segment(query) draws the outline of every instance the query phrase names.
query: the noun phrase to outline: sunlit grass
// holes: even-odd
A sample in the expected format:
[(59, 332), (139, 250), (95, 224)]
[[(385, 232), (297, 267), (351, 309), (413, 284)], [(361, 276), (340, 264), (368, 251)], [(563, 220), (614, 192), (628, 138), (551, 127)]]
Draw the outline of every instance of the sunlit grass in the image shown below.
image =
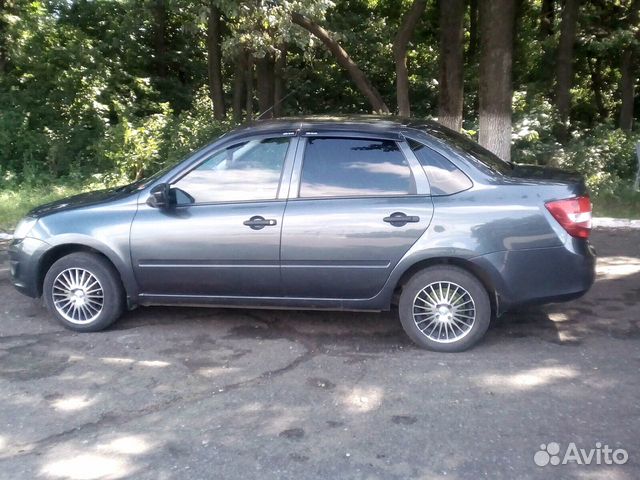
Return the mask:
[(0, 230), (11, 231), (18, 221), (31, 209), (39, 205), (50, 202), (79, 193), (88, 188), (78, 185), (68, 185), (62, 184), (51, 186), (40, 186), (36, 187), (28, 186), (15, 189), (0, 189)]
[(593, 198), (594, 216), (619, 218), (640, 219), (640, 192), (636, 192), (629, 188), (622, 188), (614, 194), (602, 194)]

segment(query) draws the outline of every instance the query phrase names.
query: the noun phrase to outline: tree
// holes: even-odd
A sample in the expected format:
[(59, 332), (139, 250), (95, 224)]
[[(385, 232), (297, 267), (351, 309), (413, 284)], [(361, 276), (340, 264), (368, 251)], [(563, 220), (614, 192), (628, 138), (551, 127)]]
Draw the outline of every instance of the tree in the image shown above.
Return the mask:
[(349, 74), (357, 87), (370, 103), (373, 110), (380, 113), (389, 113), (389, 109), (378, 91), (372, 84), (353, 59), (349, 55), (345, 49), (333, 38), (329, 32), (303, 15), (297, 12), (293, 12), (291, 16), (292, 21), (306, 30), (319, 39), (333, 55), (340, 66), (342, 66)]
[(476, 53), (478, 45), (478, 0), (469, 0), (469, 41), (468, 54), (470, 58), (474, 57)]
[(273, 116), (278, 117), (283, 114), (283, 106), (282, 104), (285, 97), (286, 74), (287, 58), (287, 47), (284, 43), (279, 49), (278, 56), (275, 63), (274, 78), (273, 103)]
[(570, 91), (572, 83), (573, 65), (573, 54), (576, 35), (579, 5), (579, 0), (566, 0), (562, 12), (560, 38), (556, 58), (555, 106), (558, 112), (560, 123), (558, 126), (558, 137), (562, 140), (566, 140), (568, 132), (568, 122), (571, 105), (571, 95)]
[(414, 0), (413, 4), (404, 17), (392, 45), (392, 50), (395, 64), (396, 76), (396, 92), (398, 112), (399, 116), (410, 117), (409, 87), (409, 80), (407, 64), (407, 48), (416, 26), (426, 7), (426, 0)]
[(602, 75), (602, 61), (597, 57), (592, 58), (587, 58), (587, 61), (591, 79), (591, 83), (593, 92), (596, 109), (600, 120), (605, 120), (607, 117), (607, 111), (605, 107), (603, 98), (604, 82)]
[(275, 62), (271, 54), (266, 54), (261, 57), (255, 59), (257, 83), (257, 91), (259, 114), (262, 118), (273, 118), (274, 93), (274, 83), (275, 79), (274, 74)]
[(166, 32), (167, 26), (167, 10), (165, 0), (154, 0), (151, 8), (154, 22), (153, 31), (153, 41), (155, 60), (156, 74), (162, 78), (166, 77), (168, 73), (167, 58)]
[(7, 40), (6, 25), (5, 15), (7, 14), (7, 0), (0, 0), (0, 74), (4, 73), (7, 69), (8, 60), (7, 55), (7, 48), (6, 44)]
[(246, 115), (247, 119), (251, 119), (253, 116), (254, 94), (253, 88), (254, 82), (254, 59), (251, 53), (247, 53), (246, 57), (245, 70), (245, 79), (244, 83), (246, 88), (245, 98), (246, 104)]
[(635, 59), (638, 53), (637, 45), (640, 43), (640, 27), (639, 22), (640, 0), (632, 0), (628, 17), (628, 26), (632, 29), (636, 29), (634, 37), (624, 50), (622, 55), (621, 76), (620, 90), (621, 96), (621, 107), (619, 117), (619, 126), (622, 130), (631, 131), (633, 126), (634, 101), (635, 97), (635, 83), (637, 80), (637, 65)]
[(513, 39), (515, 15), (515, 0), (481, 0), (479, 13), (480, 27), (480, 61), (479, 84), (479, 143), (504, 160), (510, 160), (511, 131), (512, 127), (512, 73)]
[(245, 70), (247, 62), (246, 54), (247, 53), (241, 50), (236, 55), (234, 61), (233, 87), (232, 96), (232, 101), (233, 119), (235, 123), (241, 123), (243, 116), (243, 107), (245, 103)]
[(440, 89), (439, 98), (438, 121), (442, 124), (458, 132), (462, 126), (463, 104), (463, 90), (464, 32), (464, 17), (465, 7), (464, 0), (449, 0), (440, 2), (440, 68), (439, 83)]
[(220, 10), (216, 5), (213, 0), (211, 0), (207, 28), (208, 75), (210, 96), (213, 106), (214, 115), (216, 119), (221, 120), (225, 118), (226, 114), (225, 104), (223, 91), (222, 68), (221, 33), (221, 14)]
[(555, 0), (542, 0), (541, 4), (540, 13), (540, 17), (539, 34), (540, 38), (545, 38), (553, 35), (553, 31), (555, 14)]

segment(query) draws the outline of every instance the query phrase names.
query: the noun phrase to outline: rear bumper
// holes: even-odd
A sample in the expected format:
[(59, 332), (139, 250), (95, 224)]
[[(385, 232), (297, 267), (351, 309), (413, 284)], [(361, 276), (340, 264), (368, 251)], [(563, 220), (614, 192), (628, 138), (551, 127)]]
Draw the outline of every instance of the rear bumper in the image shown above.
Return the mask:
[(527, 304), (536, 304), (566, 301), (578, 298), (586, 293), (595, 281), (596, 254), (592, 246), (586, 240), (570, 239), (566, 245), (549, 248), (502, 251), (476, 257), (472, 260), (479, 268), (489, 276), (489, 280), (496, 291), (498, 299), (498, 314), (503, 313), (511, 308)]
[(9, 248), (9, 256), (10, 278), (12, 283), (19, 292), (30, 297), (35, 298), (40, 297), (39, 278), (38, 267), (43, 254), (49, 247), (48, 243), (32, 238), (27, 238), (19, 240), (13, 240)]

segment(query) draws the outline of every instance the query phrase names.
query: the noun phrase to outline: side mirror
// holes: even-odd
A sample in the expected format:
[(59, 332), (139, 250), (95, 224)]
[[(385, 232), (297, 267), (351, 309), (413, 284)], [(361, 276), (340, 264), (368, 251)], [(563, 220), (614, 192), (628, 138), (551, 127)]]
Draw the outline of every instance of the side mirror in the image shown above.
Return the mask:
[(171, 203), (170, 198), (170, 186), (166, 183), (162, 183), (152, 188), (150, 195), (146, 202), (150, 207), (154, 208), (163, 209), (169, 207)]

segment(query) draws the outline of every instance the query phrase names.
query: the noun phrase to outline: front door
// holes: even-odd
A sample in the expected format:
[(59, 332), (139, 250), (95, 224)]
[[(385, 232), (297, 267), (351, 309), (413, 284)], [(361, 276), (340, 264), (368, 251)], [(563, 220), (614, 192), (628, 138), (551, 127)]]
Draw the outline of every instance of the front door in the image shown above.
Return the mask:
[(214, 153), (171, 185), (177, 201), (176, 207), (160, 210), (141, 204), (132, 226), (131, 235), (132, 260), (141, 293), (146, 295), (175, 296), (245, 296), (253, 297), (282, 295), (279, 262), (281, 229), (286, 200), (278, 198), (283, 167), (289, 156), (293, 156), (297, 140), (289, 137), (268, 138), (260, 137), (232, 145)]
[(425, 175), (415, 157), (408, 159), (401, 150), (401, 142), (392, 139), (329, 137), (314, 132), (314, 137), (307, 138), (303, 153), (297, 161), (303, 165), (296, 167), (291, 188), (299, 190), (291, 192), (284, 219), (281, 256), (284, 293), (290, 297), (336, 299), (366, 299), (375, 296), (383, 287), (392, 269), (427, 228), (431, 220), (433, 208)]

